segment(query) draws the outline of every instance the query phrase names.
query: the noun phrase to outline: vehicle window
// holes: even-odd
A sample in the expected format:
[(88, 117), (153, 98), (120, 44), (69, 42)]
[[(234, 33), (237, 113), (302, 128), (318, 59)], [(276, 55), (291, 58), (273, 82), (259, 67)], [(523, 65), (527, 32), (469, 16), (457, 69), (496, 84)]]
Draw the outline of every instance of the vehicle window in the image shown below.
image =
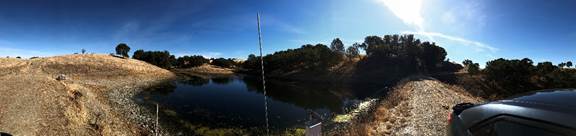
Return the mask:
[(483, 136), (562, 136), (564, 135), (544, 128), (534, 126), (521, 123), (504, 120), (500, 120), (483, 126), (476, 130), (472, 132), (474, 134), (472, 135)]

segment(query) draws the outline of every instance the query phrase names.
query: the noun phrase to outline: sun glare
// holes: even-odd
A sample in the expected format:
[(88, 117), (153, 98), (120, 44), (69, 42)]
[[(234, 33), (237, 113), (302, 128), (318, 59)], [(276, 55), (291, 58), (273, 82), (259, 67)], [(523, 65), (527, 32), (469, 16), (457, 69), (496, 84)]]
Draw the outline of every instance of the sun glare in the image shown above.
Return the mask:
[(422, 29), (423, 24), (424, 20), (421, 14), (421, 10), (423, 1), (421, 0), (377, 0), (377, 1), (385, 6), (390, 10), (399, 18), (405, 23), (407, 24), (414, 25), (420, 29)]

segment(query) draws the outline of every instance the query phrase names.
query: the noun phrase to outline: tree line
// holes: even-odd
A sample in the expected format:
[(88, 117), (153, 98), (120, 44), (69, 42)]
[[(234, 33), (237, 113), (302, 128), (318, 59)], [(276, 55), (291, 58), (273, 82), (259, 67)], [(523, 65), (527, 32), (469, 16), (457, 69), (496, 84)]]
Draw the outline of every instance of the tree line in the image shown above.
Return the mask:
[[(177, 58), (173, 55), (171, 55), (169, 51), (147, 51), (140, 49), (134, 52), (132, 56), (133, 59), (141, 60), (159, 67), (167, 69), (176, 68), (188, 68), (200, 66), (206, 64), (211, 64), (217, 66), (228, 68), (234, 68), (239, 65), (234, 59), (230, 58), (226, 59), (227, 58), (206, 58), (202, 56), (198, 55), (187, 56), (181, 56)], [(130, 47), (125, 43), (121, 43), (116, 46), (116, 54), (121, 56), (125, 58), (129, 58), (128, 52), (130, 51)]]
[[(441, 47), (432, 42), (422, 42), (418, 39), (414, 38), (414, 35), (386, 35), (382, 37), (376, 36), (367, 36), (363, 43), (355, 43), (346, 48), (341, 39), (336, 38), (331, 42), (330, 46), (319, 44), (314, 45), (310, 44), (303, 45), (299, 48), (280, 51), (264, 56), (264, 62), (265, 70), (272, 74), (277, 73), (290, 73), (299, 72), (319, 74), (328, 73), (330, 69), (342, 63), (356, 63), (345, 61), (356, 58), (360, 58), (355, 69), (356, 76), (364, 78), (389, 79), (392, 81), (412, 74), (425, 74), (439, 72), (447, 72), (459, 70), (463, 66), (449, 62), (446, 58), (447, 52)], [(260, 69), (260, 59), (251, 53), (242, 66), (246, 69), (257, 73)], [(361, 57), (360, 52), (362, 50), (367, 54), (363, 57)]]
[[(335, 38), (330, 45), (318, 44), (304, 44), (300, 48), (283, 50), (264, 56), (264, 65), (267, 75), (286, 75), (286, 73), (305, 73), (317, 75), (330, 74), (331, 69), (345, 63), (356, 63), (353, 77), (363, 79), (373, 79), (378, 81), (392, 83), (406, 76), (456, 72), (463, 68), (471, 74), (485, 77), (490, 84), (498, 87), (498, 92), (489, 92), (496, 94), (510, 95), (537, 89), (574, 87), (576, 83), (576, 69), (571, 69), (573, 63), (569, 61), (554, 65), (550, 62), (535, 63), (528, 58), (520, 59), (497, 59), (487, 62), (485, 69), (480, 69), (479, 64), (469, 60), (463, 60), (464, 66), (451, 62), (447, 57), (447, 51), (435, 43), (416, 39), (413, 34), (401, 35), (367, 36), (362, 43), (354, 43), (346, 48), (341, 39)], [(249, 73), (260, 73), (260, 57), (251, 53), (244, 62), (238, 62), (230, 58), (206, 58), (197, 55), (176, 57), (167, 51), (152, 51), (136, 50), (132, 58), (145, 61), (163, 68), (187, 68), (210, 64), (224, 67), (241, 69)], [(116, 49), (118, 54), (128, 58), (129, 47), (125, 44), (119, 44)], [(361, 51), (366, 52), (361, 55)]]
[(520, 59), (508, 59), (501, 58), (493, 60), (486, 63), (486, 67), (481, 70), (477, 67), (478, 63), (474, 63), (470, 60), (466, 60), (462, 63), (468, 67), (469, 74), (484, 76), (490, 83), (488, 84), (502, 88), (498, 90), (490, 90), (498, 92), (487, 92), (490, 94), (495, 94), (504, 96), (508, 96), (524, 92), (542, 89), (557, 88), (570, 88), (576, 86), (576, 69), (571, 69), (572, 65), (572, 61), (563, 62), (557, 65), (547, 61), (534, 64), (532, 60), (528, 58)]

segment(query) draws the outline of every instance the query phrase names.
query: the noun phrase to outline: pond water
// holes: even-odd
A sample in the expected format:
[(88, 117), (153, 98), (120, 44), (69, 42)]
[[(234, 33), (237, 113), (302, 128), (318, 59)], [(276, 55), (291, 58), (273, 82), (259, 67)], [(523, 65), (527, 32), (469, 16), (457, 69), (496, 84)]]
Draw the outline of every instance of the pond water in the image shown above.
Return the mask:
[[(163, 112), (159, 112), (164, 119), (162, 125), (175, 126), (176, 131), (182, 131), (183, 127), (177, 127), (184, 122), (191, 124), (199, 124), (206, 127), (213, 128), (232, 128), (256, 130), (262, 131), (265, 125), (265, 115), (264, 97), (260, 80), (257, 77), (237, 75), (239, 76), (224, 77), (208, 79), (197, 77), (191, 77), (185, 80), (179, 80), (161, 87), (157, 87), (149, 91), (145, 91), (136, 97), (138, 103), (159, 103)], [(279, 131), (296, 128), (303, 128), (309, 119), (310, 110), (330, 119), (331, 115), (344, 113), (347, 109), (360, 102), (369, 96), (373, 96), (377, 93), (382, 91), (378, 85), (364, 85), (336, 84), (316, 82), (289, 81), (283, 80), (267, 80), (266, 88), (267, 86), (268, 105), (270, 129), (273, 131)], [(165, 121), (168, 117), (170, 121)]]

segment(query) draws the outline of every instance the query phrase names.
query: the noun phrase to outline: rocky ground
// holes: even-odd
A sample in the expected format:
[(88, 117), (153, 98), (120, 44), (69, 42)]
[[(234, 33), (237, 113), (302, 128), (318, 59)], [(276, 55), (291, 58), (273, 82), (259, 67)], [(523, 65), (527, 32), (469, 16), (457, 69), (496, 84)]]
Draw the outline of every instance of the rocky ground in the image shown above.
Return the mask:
[[(151, 115), (143, 113), (150, 110), (145, 110), (135, 104), (132, 100), (133, 96), (144, 89), (174, 78), (174, 74), (168, 71), (138, 60), (118, 58), (107, 55), (69, 55), (28, 60), (14, 59), (0, 59), (0, 131), (14, 135), (148, 135), (152, 133), (153, 124)], [(60, 73), (66, 75), (66, 80), (55, 80)]]
[(388, 95), (384, 98), (370, 110), (363, 115), (358, 117), (345, 127), (330, 133), (329, 135), (420, 135), (433, 136), (446, 135), (448, 114), (451, 110), (452, 106), (456, 104), (465, 102), (480, 103), (484, 101), (483, 98), (475, 97), (460, 87), (445, 84), (435, 79), (426, 77), (414, 77), (402, 81), (390, 91)]

